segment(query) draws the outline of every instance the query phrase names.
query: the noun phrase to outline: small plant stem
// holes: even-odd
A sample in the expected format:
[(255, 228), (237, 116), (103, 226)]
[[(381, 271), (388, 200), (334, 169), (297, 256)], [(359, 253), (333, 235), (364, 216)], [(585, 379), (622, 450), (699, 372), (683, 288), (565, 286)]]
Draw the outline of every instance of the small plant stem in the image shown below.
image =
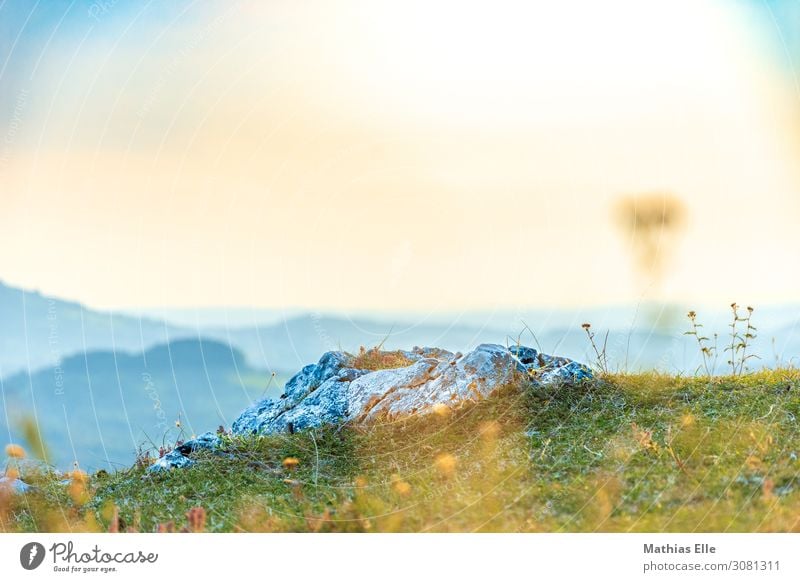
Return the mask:
[(729, 326), (731, 329), (730, 335), (731, 339), (731, 343), (726, 351), (730, 351), (730, 358), (728, 362), (731, 367), (733, 377), (737, 375), (737, 360), (736, 355), (739, 348), (737, 343), (738, 337), (737, 331), (736, 329), (739, 318), (737, 307), (738, 307), (735, 302), (730, 305), (733, 313), (733, 318), (732, 322)]

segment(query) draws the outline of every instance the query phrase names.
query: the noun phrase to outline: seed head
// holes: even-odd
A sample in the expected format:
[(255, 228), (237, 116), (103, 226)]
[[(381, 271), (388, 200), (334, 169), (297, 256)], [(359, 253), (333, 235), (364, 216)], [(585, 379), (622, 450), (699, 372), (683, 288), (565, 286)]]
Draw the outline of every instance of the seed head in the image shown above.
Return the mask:
[(442, 453), (436, 457), (434, 463), (439, 472), (445, 477), (449, 477), (453, 475), (455, 471), (457, 463), (457, 459), (452, 454), (446, 453)]
[(396, 493), (401, 496), (408, 496), (411, 492), (411, 485), (407, 482), (402, 480), (398, 480), (393, 483), (393, 488)]
[(5, 447), (5, 452), (8, 457), (16, 459), (23, 459), (25, 456), (25, 452), (22, 446), (13, 443), (9, 444)]

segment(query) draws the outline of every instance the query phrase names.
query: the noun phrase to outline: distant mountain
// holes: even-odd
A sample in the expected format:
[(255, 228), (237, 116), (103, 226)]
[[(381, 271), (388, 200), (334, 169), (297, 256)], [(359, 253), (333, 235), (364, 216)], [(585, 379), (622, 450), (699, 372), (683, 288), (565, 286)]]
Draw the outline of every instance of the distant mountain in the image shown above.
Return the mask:
[(72, 355), (95, 350), (125, 351), (138, 352), (158, 344), (164, 344), (174, 339), (196, 336), (195, 332), (151, 319), (130, 317), (109, 312), (100, 312), (89, 309), (79, 304), (42, 295), (38, 292), (18, 289), (0, 283), (0, 378), (8, 377), (19, 371), (35, 369), (53, 364)]
[[(361, 345), (369, 347), (382, 343), (385, 349), (407, 349), (417, 345), (437, 346), (454, 351), (469, 351), (481, 343), (513, 344), (518, 341), (539, 348), (543, 351), (591, 363), (597, 358), (579, 322), (568, 326), (553, 326), (534, 317), (526, 318), (527, 329), (521, 319), (505, 328), (471, 325), (432, 323), (411, 324), (407, 322), (336, 318), (304, 315), (274, 325), (239, 329), (209, 328), (202, 331), (203, 335), (231, 344), (243, 351), (252, 366), (269, 370), (295, 370), (310, 362), (316, 361), (324, 351), (341, 349), (355, 353)], [(683, 334), (688, 328), (684, 317), (668, 324), (652, 325), (643, 324), (614, 327), (593, 323), (603, 318), (590, 319), (596, 342), (602, 350), (604, 341), (610, 369), (632, 371), (656, 369), (677, 373), (693, 373), (702, 362), (694, 337)], [(780, 325), (781, 319), (773, 316), (767, 321), (772, 325), (759, 326), (758, 336), (752, 345), (752, 352), (761, 358), (749, 360), (749, 367), (756, 368), (790, 362), (797, 364), (800, 357), (800, 324)], [(718, 371), (723, 372), (728, 358), (724, 350), (729, 332), (728, 321), (720, 316), (709, 316), (704, 331), (710, 335), (719, 334)]]
[(288, 317), (292, 317), (303, 314), (305, 310), (297, 309), (286, 309), (232, 308), (196, 307), (194, 308), (149, 308), (125, 310), (121, 312), (135, 318), (142, 317), (166, 322), (179, 327), (195, 330), (211, 327), (252, 327), (277, 323)]
[[(594, 355), (580, 324), (590, 322), (599, 342), (608, 330), (609, 361), (613, 368), (632, 370), (657, 368), (677, 372), (693, 372), (700, 363), (697, 348), (692, 338), (684, 335), (689, 326), (686, 314), (690, 308), (676, 305), (643, 304), (579, 309), (535, 309), (480, 311), (445, 313), (359, 313), (355, 315), (307, 313), (281, 317), (277, 321), (247, 326), (236, 326), (235, 321), (277, 318), (274, 312), (234, 310), (225, 325), (202, 325), (201, 321), (218, 323), (223, 312), (217, 310), (200, 310), (205, 314), (196, 320), (194, 330), (196, 334), (226, 342), (241, 349), (253, 366), (266, 369), (292, 370), (317, 359), (322, 352), (333, 349), (357, 350), (360, 345), (369, 346), (383, 342), (385, 348), (408, 348), (414, 345), (434, 345), (452, 350), (468, 351), (483, 342), (506, 343), (519, 340), (532, 344), (539, 342), (544, 350), (583, 360), (592, 359)], [(756, 309), (753, 320), (758, 329), (758, 337), (753, 346), (762, 359), (749, 361), (753, 367), (800, 360), (800, 305), (775, 305)], [(731, 316), (728, 305), (713, 309), (698, 307), (699, 318), (708, 334), (718, 333), (721, 348), (727, 338)], [(727, 356), (721, 352), (717, 363), (725, 364)], [(166, 317), (173, 318), (173, 312), (164, 312)], [(535, 341), (529, 330), (536, 334)]]
[[(285, 377), (270, 379), (269, 375), (252, 369), (238, 350), (211, 340), (180, 340), (136, 354), (116, 352), (93, 352), (67, 358), (58, 366), (32, 373), (20, 373), (2, 382), (3, 399), (0, 403), (0, 433), (2, 441), (19, 441), (21, 437), (17, 429), (19, 421), (29, 417), (37, 423), (53, 455), (52, 462), (64, 468), (77, 459), (82, 467), (91, 468), (130, 464), (138, 447), (173, 442), (182, 434), (186, 437), (223, 425), (228, 426), (244, 408), (262, 397), (279, 395)], [(174, 425), (178, 419), (181, 423), (181, 430)]]

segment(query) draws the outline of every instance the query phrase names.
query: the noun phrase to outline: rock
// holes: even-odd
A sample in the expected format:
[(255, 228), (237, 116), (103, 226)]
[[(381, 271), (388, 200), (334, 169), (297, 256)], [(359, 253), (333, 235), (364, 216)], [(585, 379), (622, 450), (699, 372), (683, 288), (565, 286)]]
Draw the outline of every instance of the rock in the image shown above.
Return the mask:
[(306, 366), (285, 384), (285, 392), (279, 399), (260, 401), (244, 411), (232, 425), (233, 434), (267, 434), (299, 430), (334, 423), (367, 423), (380, 417), (395, 418), (408, 415), (431, 413), (436, 405), (455, 406), (484, 399), (501, 387), (513, 381), (524, 381), (533, 386), (556, 385), (571, 385), (592, 378), (592, 373), (587, 367), (570, 359), (543, 354), (532, 348), (523, 346), (506, 347), (493, 344), (483, 344), (465, 355), (436, 348), (418, 348), (400, 353), (412, 363), (405, 367), (373, 371), (354, 368), (351, 363), (352, 358), (343, 352), (327, 352), (318, 363)]
[(188, 456), (189, 454), (198, 450), (209, 450), (216, 449), (221, 443), (221, 439), (219, 435), (211, 432), (206, 432), (195, 438), (187, 441), (175, 449), (185, 456)]
[(31, 490), (31, 486), (26, 483), (18, 478), (11, 479), (5, 476), (0, 477), (0, 489), (7, 487), (15, 494), (23, 494)]
[(148, 472), (154, 472), (167, 471), (174, 468), (178, 469), (185, 468), (192, 466), (195, 462), (187, 456), (183, 456), (178, 450), (174, 450), (161, 457), (148, 467)]
[(211, 432), (207, 432), (193, 439), (189, 440), (177, 447), (154, 462), (147, 470), (153, 472), (167, 471), (174, 468), (185, 468), (194, 464), (194, 461), (188, 456), (192, 453), (199, 450), (216, 450), (221, 444), (221, 439), (218, 435)]
[[(326, 352), (317, 363), (305, 366), (285, 384), (284, 393), (277, 399), (265, 399), (244, 410), (231, 427), (235, 435), (269, 434), (302, 430), (327, 424), (344, 423), (364, 424), (380, 418), (395, 418), (416, 414), (427, 414), (443, 405), (451, 408), (487, 398), (499, 388), (512, 382), (523, 382), (531, 386), (572, 385), (592, 378), (592, 373), (587, 367), (570, 359), (543, 354), (530, 347), (483, 344), (465, 355), (437, 348), (420, 348), (399, 352), (410, 362), (409, 366), (373, 371), (353, 367), (353, 358), (342, 352)], [(152, 473), (194, 465), (190, 455), (200, 449), (215, 450), (222, 444), (218, 434), (208, 432), (183, 444), (159, 459), (149, 469)]]

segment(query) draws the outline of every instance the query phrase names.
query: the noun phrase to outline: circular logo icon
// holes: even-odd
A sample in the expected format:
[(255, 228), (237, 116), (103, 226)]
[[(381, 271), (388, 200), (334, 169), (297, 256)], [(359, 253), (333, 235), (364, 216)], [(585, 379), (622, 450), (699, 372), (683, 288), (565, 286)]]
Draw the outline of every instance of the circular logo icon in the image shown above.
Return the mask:
[(32, 570), (41, 565), (45, 557), (45, 549), (43, 545), (37, 542), (30, 542), (23, 546), (20, 552), (20, 562), (23, 568), (27, 570)]

